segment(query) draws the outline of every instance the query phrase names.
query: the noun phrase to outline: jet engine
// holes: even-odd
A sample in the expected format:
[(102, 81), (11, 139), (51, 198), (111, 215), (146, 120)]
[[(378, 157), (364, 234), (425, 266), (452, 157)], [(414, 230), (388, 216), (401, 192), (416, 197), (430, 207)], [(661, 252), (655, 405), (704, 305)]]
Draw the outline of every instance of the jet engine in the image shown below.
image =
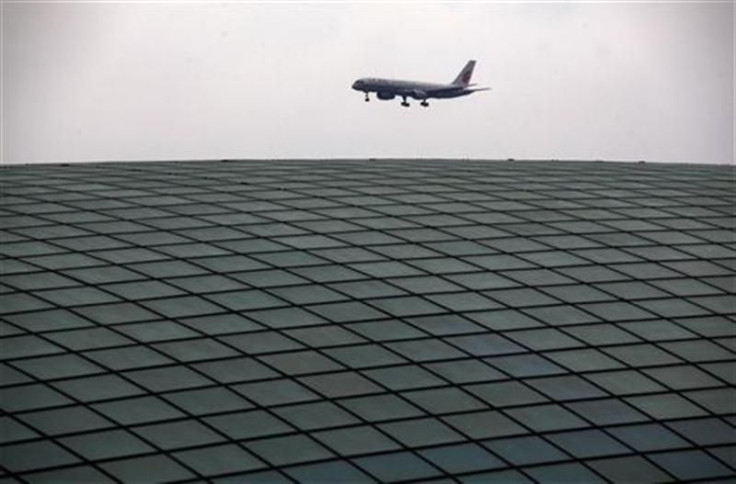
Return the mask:
[(411, 95), (414, 99), (421, 100), (422, 100), (427, 98), (427, 93), (423, 91), (414, 89), (411, 94)]
[(377, 92), (377, 95), (378, 99), (383, 100), (390, 100), (395, 98), (395, 94), (388, 92)]

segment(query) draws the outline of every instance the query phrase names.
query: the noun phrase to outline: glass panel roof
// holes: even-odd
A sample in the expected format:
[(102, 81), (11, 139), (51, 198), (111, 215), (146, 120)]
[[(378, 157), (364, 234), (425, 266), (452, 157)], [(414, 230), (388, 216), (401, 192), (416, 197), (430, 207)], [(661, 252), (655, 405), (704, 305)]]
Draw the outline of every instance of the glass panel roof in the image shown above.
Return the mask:
[(330, 479), (364, 482), (621, 481), (732, 480), (736, 477), (734, 400), (735, 328), (733, 166), (603, 163), (421, 160), (321, 161), (257, 160), (249, 161), (0, 166), (0, 347), (0, 475), (10, 482), (55, 481), (323, 482)]

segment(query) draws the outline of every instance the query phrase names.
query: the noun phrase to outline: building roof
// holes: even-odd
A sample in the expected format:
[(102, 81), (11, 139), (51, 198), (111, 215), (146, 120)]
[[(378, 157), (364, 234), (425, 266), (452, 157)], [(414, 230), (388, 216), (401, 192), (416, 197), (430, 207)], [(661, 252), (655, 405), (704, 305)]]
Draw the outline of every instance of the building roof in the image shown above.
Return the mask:
[(2, 171), (0, 408), (0, 465), (6, 476), (23, 480), (164, 481), (229, 480), (250, 482), (399, 481), (616, 481), (709, 480), (736, 476), (735, 414), (734, 167), (601, 163), (418, 161), (374, 161), (283, 161), (119, 163), (3, 167)]

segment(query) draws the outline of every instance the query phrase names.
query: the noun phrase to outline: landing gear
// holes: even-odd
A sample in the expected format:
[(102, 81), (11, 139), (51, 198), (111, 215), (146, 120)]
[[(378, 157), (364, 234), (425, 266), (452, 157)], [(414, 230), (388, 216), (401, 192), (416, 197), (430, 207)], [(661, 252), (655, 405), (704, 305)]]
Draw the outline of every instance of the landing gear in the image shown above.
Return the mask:
[(428, 107), (429, 105), (429, 104), (425, 98), (420, 104), (423, 107)]
[(365, 95), (365, 102), (369, 102), (370, 101), (368, 92), (366, 90)]
[(405, 96), (402, 96), (402, 100), (403, 100), (401, 104), (404, 107), (409, 107), (410, 105), (407, 101)]

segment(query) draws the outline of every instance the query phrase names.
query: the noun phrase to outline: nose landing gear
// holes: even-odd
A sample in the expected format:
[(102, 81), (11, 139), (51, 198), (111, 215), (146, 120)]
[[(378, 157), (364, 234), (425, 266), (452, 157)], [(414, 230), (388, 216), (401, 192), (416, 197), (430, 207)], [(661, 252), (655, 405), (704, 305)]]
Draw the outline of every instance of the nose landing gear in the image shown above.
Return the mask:
[(366, 90), (365, 95), (365, 102), (369, 102), (370, 101), (368, 92)]

